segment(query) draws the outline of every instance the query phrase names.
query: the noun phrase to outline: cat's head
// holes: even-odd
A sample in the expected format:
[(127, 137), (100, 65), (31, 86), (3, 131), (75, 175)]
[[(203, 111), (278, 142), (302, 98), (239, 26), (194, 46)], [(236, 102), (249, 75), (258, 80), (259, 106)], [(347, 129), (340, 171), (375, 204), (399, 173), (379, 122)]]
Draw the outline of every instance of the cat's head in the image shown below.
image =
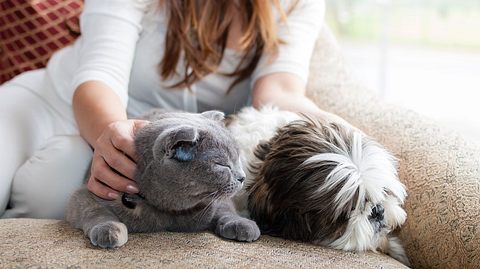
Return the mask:
[(139, 156), (136, 177), (141, 193), (149, 203), (162, 210), (177, 211), (188, 210), (200, 205), (207, 205), (214, 200), (230, 197), (241, 188), (245, 175), (240, 162), (239, 149), (234, 139), (223, 124), (223, 113), (216, 111), (209, 111), (199, 114), (176, 112), (170, 112), (155, 115), (154, 121), (138, 131), (135, 139), (136, 149)]

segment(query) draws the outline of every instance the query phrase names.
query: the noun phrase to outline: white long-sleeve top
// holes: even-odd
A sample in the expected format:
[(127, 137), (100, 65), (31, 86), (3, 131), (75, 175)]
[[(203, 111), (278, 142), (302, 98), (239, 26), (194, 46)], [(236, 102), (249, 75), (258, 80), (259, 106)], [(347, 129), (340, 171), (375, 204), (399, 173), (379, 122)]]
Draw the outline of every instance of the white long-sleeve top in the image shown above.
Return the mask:
[[(227, 48), (217, 73), (209, 74), (193, 85), (191, 91), (184, 89), (173, 89), (169, 87), (179, 81), (181, 77), (173, 77), (163, 80), (158, 73), (158, 66), (165, 52), (164, 46), (168, 17), (158, 6), (158, 0), (86, 0), (80, 21), (81, 35), (74, 44), (55, 53), (47, 65), (47, 74), (51, 82), (52, 94), (57, 101), (57, 106), (63, 107), (71, 114), (71, 105), (74, 92), (79, 85), (87, 81), (100, 81), (106, 84), (120, 97), (130, 116), (135, 116), (149, 109), (157, 107), (198, 112), (211, 109), (217, 109), (229, 113), (236, 111), (248, 103), (251, 89), (257, 79), (265, 75), (277, 72), (286, 72), (294, 74), (307, 82), (309, 63), (314, 44), (324, 20), (324, 0), (300, 0), (293, 12), (288, 15), (287, 24), (279, 24), (278, 29), (279, 37), (286, 42), (279, 47), (278, 57), (272, 62), (267, 55), (262, 56), (251, 77), (238, 84), (227, 94), (227, 90), (234, 79), (221, 74), (234, 72), (241, 58), (240, 53)], [(284, 7), (288, 8), (291, 1), (281, 1)]]

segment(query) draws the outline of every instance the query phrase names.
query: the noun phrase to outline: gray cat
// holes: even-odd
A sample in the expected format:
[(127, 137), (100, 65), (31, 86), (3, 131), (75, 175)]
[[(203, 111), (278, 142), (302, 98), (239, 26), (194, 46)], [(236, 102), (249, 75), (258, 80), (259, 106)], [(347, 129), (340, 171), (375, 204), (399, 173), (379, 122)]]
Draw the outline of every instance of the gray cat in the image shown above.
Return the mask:
[(67, 207), (66, 218), (74, 227), (82, 229), (94, 245), (104, 248), (113, 248), (123, 246), (128, 241), (128, 232), (152, 232), (163, 231), (190, 232), (210, 230), (224, 238), (250, 242), (259, 238), (260, 232), (255, 222), (239, 216), (233, 208), (230, 198), (237, 191), (241, 189), (245, 174), (241, 167), (238, 145), (223, 124), (223, 113), (216, 111), (210, 111), (199, 114), (176, 112), (161, 112), (157, 110), (144, 115), (143, 118), (152, 122), (138, 131), (135, 138), (135, 147), (139, 156), (135, 178), (140, 190), (140, 195), (131, 195), (125, 194), (117, 200), (109, 201), (98, 198), (83, 187), (73, 194)]

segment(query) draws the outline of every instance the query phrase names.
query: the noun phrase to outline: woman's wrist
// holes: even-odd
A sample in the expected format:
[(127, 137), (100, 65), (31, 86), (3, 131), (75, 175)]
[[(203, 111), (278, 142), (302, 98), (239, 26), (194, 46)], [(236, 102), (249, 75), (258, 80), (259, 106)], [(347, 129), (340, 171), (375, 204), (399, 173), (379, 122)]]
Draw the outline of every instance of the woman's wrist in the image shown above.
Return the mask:
[(94, 81), (89, 81), (80, 85), (75, 92), (73, 99), (73, 108), (76, 120), (81, 134), (91, 146), (95, 148), (97, 139), (98, 139), (103, 131), (111, 124), (117, 121), (126, 120), (127, 118), (126, 111), (119, 98), (115, 92), (102, 82)]

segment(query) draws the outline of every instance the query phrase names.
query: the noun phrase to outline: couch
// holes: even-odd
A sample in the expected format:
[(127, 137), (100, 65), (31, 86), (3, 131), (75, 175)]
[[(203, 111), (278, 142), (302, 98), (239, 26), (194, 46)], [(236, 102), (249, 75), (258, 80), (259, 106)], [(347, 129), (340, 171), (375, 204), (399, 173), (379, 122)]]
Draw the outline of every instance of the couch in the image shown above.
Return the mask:
[[(455, 132), (409, 110), (382, 102), (378, 97), (355, 80), (349, 71), (331, 32), (326, 27), (320, 35), (311, 64), (308, 94), (320, 107), (339, 115), (377, 139), (393, 152), (399, 161), (400, 178), (407, 187), (409, 195), (405, 207), (408, 214), (407, 222), (399, 233), (414, 268), (480, 268), (480, 146), (463, 138)], [(248, 268), (252, 267), (271, 268), (406, 268), (401, 263), (381, 253), (356, 253), (334, 250), (308, 244), (263, 236), (255, 243), (241, 243), (223, 240), (210, 233), (174, 233), (132, 234), (124, 247), (113, 250), (105, 250), (92, 247), (81, 231), (72, 228), (62, 220), (6, 219), (0, 221), (0, 268), (155, 268), (159, 267), (166, 268)]]

